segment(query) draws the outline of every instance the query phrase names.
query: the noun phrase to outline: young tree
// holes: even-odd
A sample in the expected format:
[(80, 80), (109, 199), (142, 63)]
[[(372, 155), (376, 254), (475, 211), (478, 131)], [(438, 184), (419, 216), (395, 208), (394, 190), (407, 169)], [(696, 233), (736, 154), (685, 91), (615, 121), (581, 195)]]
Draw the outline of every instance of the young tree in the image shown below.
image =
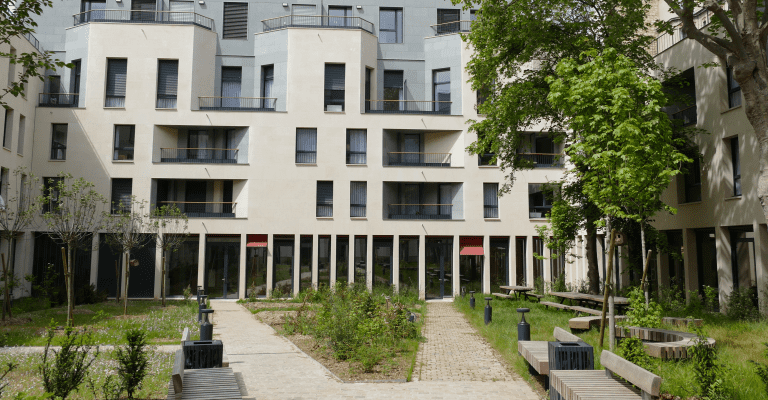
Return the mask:
[(188, 217), (175, 205), (164, 205), (153, 210), (152, 215), (151, 227), (157, 248), (162, 251), (161, 296), (162, 302), (162, 306), (165, 307), (166, 291), (165, 285), (167, 270), (167, 257), (181, 246), (189, 235), (188, 226)]
[(124, 315), (127, 315), (129, 281), (131, 264), (130, 259), (131, 252), (139, 250), (151, 242), (153, 236), (149, 233), (151, 228), (148, 217), (145, 213), (146, 201), (137, 201), (133, 195), (132, 200), (113, 204), (110, 212), (104, 212), (104, 228), (107, 233), (105, 237), (107, 243), (110, 247), (124, 255), (123, 299), (124, 303)]
[[(682, 32), (689, 38), (694, 40), (718, 57), (721, 64), (732, 68), (734, 80), (741, 86), (746, 115), (756, 134), (760, 148), (760, 167), (757, 191), (766, 219), (768, 219), (768, 62), (766, 51), (768, 40), (768, 12), (765, 12), (765, 2), (756, 0), (737, 1), (727, 0), (727, 10), (723, 9), (726, 2), (711, 0), (664, 0), (682, 22)], [(694, 21), (694, 12), (703, 8), (714, 14), (714, 19), (708, 27), (697, 28)], [(659, 21), (656, 27), (671, 34), (673, 27), (669, 22)]]
[(32, 223), (39, 212), (40, 204), (33, 196), (32, 188), (37, 186), (37, 178), (22, 166), (13, 171), (13, 177), (14, 183), (8, 182), (2, 182), (3, 189), (7, 196), (0, 208), (0, 237), (8, 243), (8, 255), (7, 260), (3, 255), (2, 266), (2, 274), (4, 285), (3, 290), (4, 294), (2, 319), (5, 320), (7, 314), (9, 318), (12, 317), (10, 303), (13, 286), (12, 282), (16, 281), (11, 263), (15, 260), (15, 242), (23, 236), (24, 232)]
[(106, 202), (106, 198), (94, 189), (94, 184), (82, 178), (74, 179), (72, 175), (67, 173), (59, 173), (58, 178), (50, 179), (44, 187), (43, 193), (38, 199), (38, 203), (43, 204), (43, 219), (47, 227), (47, 234), (56, 242), (66, 247), (66, 257), (64, 257), (64, 273), (67, 292), (67, 326), (71, 326), (73, 318), (74, 302), (74, 281), (75, 261), (74, 257), (76, 249), (89, 250), (92, 243), (88, 243), (88, 239), (92, 238), (93, 233), (99, 229), (101, 224), (101, 216), (100, 209)]

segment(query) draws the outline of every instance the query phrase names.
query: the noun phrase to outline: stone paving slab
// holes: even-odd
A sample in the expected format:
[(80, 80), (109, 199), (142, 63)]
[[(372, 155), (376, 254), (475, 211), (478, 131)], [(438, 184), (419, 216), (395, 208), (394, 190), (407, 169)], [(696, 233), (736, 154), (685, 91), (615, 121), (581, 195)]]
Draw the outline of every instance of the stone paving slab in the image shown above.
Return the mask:
[[(540, 399), (533, 390), (519, 378), (515, 379), (508, 375), (505, 379), (494, 382), (458, 380), (462, 377), (467, 378), (472, 375), (467, 372), (462, 375), (457, 368), (451, 369), (451, 381), (447, 380), (448, 375), (443, 376), (443, 380), (423, 381), (404, 383), (342, 383), (326, 369), (268, 326), (260, 322), (248, 311), (234, 302), (212, 300), (212, 306), (216, 311), (214, 338), (222, 340), (228, 355), (231, 368), (241, 377), (245, 387), (244, 398), (253, 399), (461, 399), (498, 398), (521, 400)], [(426, 362), (432, 367), (430, 371), (422, 370), (425, 376), (441, 379), (440, 366), (454, 362), (467, 355), (454, 353), (463, 349), (455, 348), (450, 355), (442, 355), (436, 350), (431, 357), (443, 357), (444, 363)], [(427, 318), (427, 326), (440, 320), (437, 316)], [(449, 349), (444, 340), (442, 345), (434, 348)], [(480, 363), (487, 356), (481, 355), (477, 359)], [(493, 363), (486, 359), (489, 366)]]

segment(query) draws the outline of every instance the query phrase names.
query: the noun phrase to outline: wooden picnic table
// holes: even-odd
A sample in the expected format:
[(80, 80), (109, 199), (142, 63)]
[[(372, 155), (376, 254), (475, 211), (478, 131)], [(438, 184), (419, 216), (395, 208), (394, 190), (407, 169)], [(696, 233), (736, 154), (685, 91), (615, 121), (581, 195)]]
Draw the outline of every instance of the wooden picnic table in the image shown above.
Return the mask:
[(535, 289), (531, 287), (521, 286), (499, 286), (500, 289), (507, 290), (509, 294), (514, 294), (517, 300), (518, 298), (519, 300), (519, 295), (522, 294), (527, 297), (527, 292), (533, 291)]

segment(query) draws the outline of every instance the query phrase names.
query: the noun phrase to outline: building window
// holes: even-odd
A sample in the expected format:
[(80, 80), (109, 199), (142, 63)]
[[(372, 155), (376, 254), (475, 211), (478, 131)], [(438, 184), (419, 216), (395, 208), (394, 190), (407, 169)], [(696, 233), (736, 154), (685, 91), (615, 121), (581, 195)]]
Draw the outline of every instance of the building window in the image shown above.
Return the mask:
[(732, 67), (728, 67), (727, 70), (728, 99), (729, 108), (739, 107), (742, 103), (741, 90), (740, 86), (733, 77), (733, 72)]
[(242, 2), (235, 3), (225, 2), (223, 6), (223, 18), (222, 39), (247, 39), (247, 27), (248, 3)]
[(192, 21), (194, 17), (194, 2), (190, 1), (185, 1), (169, 0), (169, 10), (170, 12), (166, 19), (169, 21), (185, 23), (188, 23)]
[(379, 43), (403, 43), (403, 9), (391, 9), (381, 8), (380, 11), (379, 34)]
[(352, 7), (333, 6), (329, 6), (328, 9), (329, 21), (328, 25), (341, 27), (348, 26), (352, 26), (352, 20), (348, 17), (352, 17)]
[(158, 60), (157, 103), (156, 108), (167, 109), (173, 109), (177, 108), (178, 69), (178, 60)]
[(687, 167), (688, 172), (683, 175), (683, 198), (685, 203), (696, 202), (701, 201), (701, 181), (700, 158), (698, 152), (697, 152), (691, 157), (693, 160)]
[(345, 95), (345, 64), (325, 64), (325, 90), (324, 101), (325, 111), (330, 111), (339, 112), (344, 111)]
[(484, 201), (484, 218), (499, 218), (498, 203), (498, 183), (483, 183)]
[(433, 70), (433, 91), (434, 111), (441, 113), (450, 113), (451, 105), (450, 76), (450, 69)]
[(132, 179), (128, 178), (112, 179), (111, 206), (111, 214), (131, 212), (132, 194)]
[(131, 21), (155, 21), (155, 11), (157, 7), (155, 0), (131, 0)]
[(267, 65), (262, 67), (262, 89), (261, 94), (264, 99), (263, 108), (269, 108), (274, 109), (276, 105), (275, 103), (273, 90), (274, 80), (274, 65)]
[(22, 155), (23, 155), (24, 147), (25, 132), (26, 128), (25, 124), (25, 116), (21, 115), (20, 114), (19, 123), (19, 132), (17, 144), (17, 154)]
[(544, 184), (528, 184), (529, 202), (529, 218), (545, 218), (551, 209), (552, 206), (550, 196), (544, 191)]
[(495, 159), (496, 154), (492, 152), (484, 152), (486, 153), (478, 154), (478, 165), (481, 166), (496, 166), (497, 164), (496, 160)]
[(347, 153), (347, 164), (366, 164), (367, 144), (367, 131), (358, 129), (347, 129), (347, 141), (346, 145)]
[(80, 90), (81, 68), (81, 60), (72, 60), (73, 67), (70, 71), (70, 93), (73, 94), (71, 101), (72, 106), (79, 106), (79, 97), (78, 95)]
[(350, 183), (350, 216), (357, 218), (366, 217), (367, 191), (367, 182), (353, 182)]
[(460, 9), (437, 9), (437, 34), (442, 34), (446, 33), (459, 32)]
[(318, 181), (317, 186), (316, 217), (333, 217), (333, 181)]
[(730, 143), (732, 160), (733, 182), (734, 192), (734, 196), (742, 196), (741, 183), (740, 156), (739, 151), (739, 142), (738, 137), (733, 137), (735, 138), (730, 139)]
[(385, 103), (383, 104), (384, 110), (389, 111), (404, 110), (404, 79), (403, 71), (384, 71), (384, 86), (383, 91)]
[(115, 125), (114, 136), (114, 151), (113, 160), (134, 160), (134, 149), (135, 129), (135, 125)]
[(370, 111), (371, 89), (371, 79), (372, 71), (374, 71), (370, 68), (366, 68), (365, 77), (365, 110), (366, 112)]
[(296, 136), (296, 164), (316, 164), (317, 160), (317, 132), (316, 128), (298, 128)]
[(106, 92), (105, 107), (115, 107), (120, 108), (125, 107), (127, 68), (127, 59), (108, 59), (107, 72)]
[(222, 67), (221, 76), (221, 107), (227, 109), (238, 109), (242, 107), (241, 103), (242, 71), (242, 67)]
[(12, 139), (13, 121), (14, 110), (10, 108), (6, 108), (5, 113), (3, 140), (2, 147), (10, 150), (11, 146)]
[(476, 21), (477, 19), (478, 14), (478, 10), (470, 10), (470, 21)]
[(105, 18), (106, 0), (86, 0), (81, 2), (81, 6), (80, 23), (84, 23), (94, 21), (103, 21)]
[(15, 75), (15, 65), (17, 64), (11, 63), (10, 62), (10, 58), (15, 58), (16, 54), (16, 49), (12, 47), (10, 47), (9, 52), (9, 56), (8, 78), (7, 87), (11, 87), (16, 78)]
[(51, 160), (66, 160), (67, 135), (68, 131), (68, 124), (52, 124), (51, 154)]
[(64, 179), (60, 177), (43, 177), (43, 195), (49, 197), (50, 197), (50, 202), (44, 202), (42, 205), (42, 213), (57, 212), (57, 209), (59, 197), (59, 183)]

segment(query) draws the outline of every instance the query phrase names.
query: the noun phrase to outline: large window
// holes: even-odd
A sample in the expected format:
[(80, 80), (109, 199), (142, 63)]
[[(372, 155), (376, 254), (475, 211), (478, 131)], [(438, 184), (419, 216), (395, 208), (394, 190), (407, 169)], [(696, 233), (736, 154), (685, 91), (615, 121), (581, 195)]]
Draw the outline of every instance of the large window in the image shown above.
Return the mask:
[(241, 108), (242, 72), (242, 67), (222, 67), (221, 74), (221, 97), (222, 95), (221, 107), (225, 108), (236, 109)]
[[(63, 178), (59, 177), (43, 177), (43, 196), (50, 196), (50, 202), (45, 202), (42, 206), (42, 213), (53, 212), (58, 212), (58, 202), (60, 193), (59, 188), (59, 182), (61, 182)], [(7, 179), (7, 174), (2, 177)]]
[(108, 59), (107, 66), (107, 73), (106, 92), (105, 107), (115, 107), (120, 108), (125, 107), (127, 68), (127, 59)]
[(128, 178), (116, 178), (112, 180), (111, 203), (111, 210), (112, 214), (122, 212), (124, 213), (131, 212), (132, 192), (132, 179)]
[(114, 136), (114, 149), (113, 160), (134, 160), (135, 125), (115, 125)]
[(68, 131), (68, 124), (52, 124), (51, 151), (50, 160), (66, 160), (67, 137)]
[(345, 95), (345, 64), (325, 64), (325, 82), (324, 105), (325, 111), (334, 111), (339, 112), (344, 111)]
[[(15, 65), (17, 64), (11, 63), (9, 61), (8, 74), (8, 82), (6, 86), (11, 87), (13, 83), (16, 79), (15, 70)], [(15, 57), (16, 53), (16, 49), (12, 47), (10, 47), (9, 52), (11, 58)]]
[(158, 60), (157, 102), (156, 107), (163, 109), (175, 109), (177, 106), (178, 70), (178, 60)]
[(684, 203), (701, 201), (701, 180), (700, 159), (698, 152), (692, 156), (693, 161), (687, 166), (687, 171), (683, 176), (683, 195)]
[(318, 181), (317, 184), (316, 217), (333, 217), (333, 181)]
[(437, 9), (437, 33), (439, 34), (455, 32), (459, 31), (460, 9)]
[(478, 166), (496, 166), (497, 164), (496, 160), (495, 159), (495, 153), (488, 151), (484, 152), (486, 153), (478, 154)]
[(498, 183), (483, 183), (484, 199), (484, 218), (499, 218), (498, 201)]
[(367, 131), (363, 129), (347, 129), (347, 141), (346, 145), (347, 153), (347, 157), (346, 164), (366, 164), (367, 152)]
[(735, 138), (730, 139), (730, 144), (732, 160), (733, 182), (734, 192), (734, 196), (742, 196), (741, 183), (740, 154), (739, 153), (739, 142), (738, 137), (733, 137)]
[(350, 217), (366, 217), (367, 191), (367, 182), (353, 182), (350, 183)]
[(81, 7), (80, 22), (83, 23), (93, 21), (100, 21), (105, 19), (106, 0), (86, 0), (81, 2)]
[(273, 98), (274, 70), (274, 65), (267, 65), (262, 67), (262, 90), (261, 95), (265, 98), (263, 108), (275, 108), (275, 104), (274, 100), (267, 100)]
[(388, 111), (403, 110), (405, 97), (404, 88), (404, 78), (403, 71), (384, 71), (384, 84), (383, 91), (385, 103), (383, 104), (384, 110)]
[(222, 39), (247, 39), (247, 29), (248, 3), (242, 2), (243, 3), (225, 2), (223, 5), (223, 18)]
[[(74, 66), (70, 72), (70, 93), (75, 94), (79, 94), (80, 89), (81, 71), (81, 60), (73, 60), (72, 63)], [(79, 106), (79, 96), (74, 95), (72, 99), (72, 106)]]
[(17, 145), (17, 155), (23, 155), (24, 146), (25, 138), (26, 123), (26, 119), (24, 115), (20, 115), (19, 120), (19, 131)]
[(379, 35), (379, 43), (403, 43), (403, 9), (394, 9), (380, 8)]
[(730, 66), (727, 70), (728, 100), (729, 108), (739, 107), (742, 103), (741, 90), (740, 86), (733, 77), (733, 70)]
[(529, 218), (545, 218), (551, 209), (552, 205), (551, 202), (550, 195), (545, 192), (544, 188), (544, 184), (537, 183), (535, 184), (528, 184), (529, 200)]
[(352, 17), (352, 7), (333, 6), (329, 6), (328, 9), (329, 20), (328, 23), (329, 26), (351, 26), (352, 19), (348, 17)]
[(314, 128), (298, 128), (296, 136), (296, 164), (316, 164), (317, 158), (317, 130)]
[(451, 105), (450, 73), (449, 69), (433, 70), (433, 101), (435, 101), (434, 110), (435, 112), (446, 113), (450, 113)]
[(3, 141), (2, 146), (7, 149), (11, 149), (12, 136), (13, 124), (14, 110), (10, 108), (6, 108), (5, 111), (4, 129), (3, 136)]
[(138, 21), (154, 21), (155, 17), (155, 11), (157, 7), (155, 0), (131, 0), (131, 20)]

